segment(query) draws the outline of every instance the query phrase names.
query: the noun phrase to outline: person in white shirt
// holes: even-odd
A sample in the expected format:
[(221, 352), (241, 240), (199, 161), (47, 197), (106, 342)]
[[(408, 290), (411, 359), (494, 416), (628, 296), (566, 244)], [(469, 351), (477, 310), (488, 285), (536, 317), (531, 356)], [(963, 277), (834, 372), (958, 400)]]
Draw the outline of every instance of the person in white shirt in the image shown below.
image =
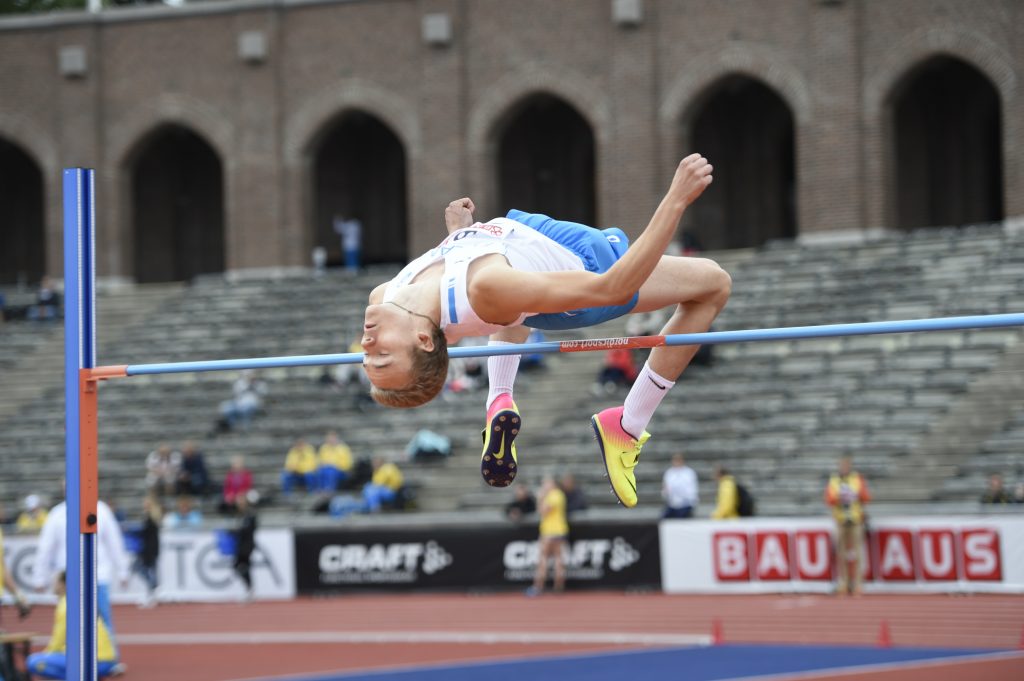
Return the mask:
[[(112, 637), (115, 632), (113, 624), (110, 600), (110, 588), (115, 578), (122, 586), (127, 584), (130, 576), (131, 565), (120, 526), (110, 507), (104, 501), (97, 501), (97, 524), (98, 528), (96, 544), (97, 560), (97, 610)], [(52, 508), (40, 533), (32, 576), (35, 588), (41, 592), (53, 585), (56, 575), (66, 570), (66, 503), (62, 502)]]
[(675, 454), (672, 460), (672, 467), (667, 470), (663, 477), (663, 484), (662, 495), (666, 502), (663, 518), (689, 518), (693, 516), (699, 501), (697, 476), (694, 470), (685, 464), (685, 460), (683, 454)]

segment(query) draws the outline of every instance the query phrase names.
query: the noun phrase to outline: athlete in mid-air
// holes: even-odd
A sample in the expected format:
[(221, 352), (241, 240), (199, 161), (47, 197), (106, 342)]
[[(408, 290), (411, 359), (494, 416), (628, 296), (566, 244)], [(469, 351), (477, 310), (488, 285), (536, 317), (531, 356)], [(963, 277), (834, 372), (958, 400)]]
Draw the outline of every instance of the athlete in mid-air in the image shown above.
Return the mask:
[[(467, 197), (451, 202), (444, 212), (449, 237), (371, 292), (363, 328), (364, 365), (376, 402), (392, 407), (414, 407), (428, 402), (444, 388), (448, 364), (447, 345), (464, 337), (490, 335), (492, 344), (525, 342), (530, 329), (575, 329), (593, 325), (630, 313), (650, 312), (675, 304), (675, 311), (662, 330), (662, 335), (706, 332), (729, 299), (731, 277), (711, 259), (664, 256), (685, 210), (712, 181), (712, 166), (698, 153), (681, 160), (668, 190), (645, 229), (631, 246), (621, 229), (599, 229), (515, 210), (485, 223), (473, 222), (474, 203)], [(697, 351), (698, 346), (655, 347), (622, 405), (600, 411), (591, 418), (612, 487), (621, 504), (632, 508), (637, 502), (634, 470), (642, 446), (650, 436), (645, 430), (654, 412)], [(514, 440), (523, 423), (511, 394), (520, 356), (510, 355), (488, 358), (489, 389), (481, 472), (491, 486), (506, 486), (514, 479), (518, 465)]]

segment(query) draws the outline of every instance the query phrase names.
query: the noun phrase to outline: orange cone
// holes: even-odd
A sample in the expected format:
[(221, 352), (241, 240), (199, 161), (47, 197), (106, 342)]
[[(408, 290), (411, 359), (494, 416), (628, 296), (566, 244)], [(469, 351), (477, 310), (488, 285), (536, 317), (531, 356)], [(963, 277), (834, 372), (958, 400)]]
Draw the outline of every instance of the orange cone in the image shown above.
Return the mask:
[(877, 643), (878, 647), (887, 648), (892, 647), (892, 640), (889, 625), (887, 620), (882, 620), (880, 627)]
[(721, 620), (716, 618), (712, 622), (712, 631), (711, 633), (712, 645), (720, 645), (724, 643), (724, 634)]

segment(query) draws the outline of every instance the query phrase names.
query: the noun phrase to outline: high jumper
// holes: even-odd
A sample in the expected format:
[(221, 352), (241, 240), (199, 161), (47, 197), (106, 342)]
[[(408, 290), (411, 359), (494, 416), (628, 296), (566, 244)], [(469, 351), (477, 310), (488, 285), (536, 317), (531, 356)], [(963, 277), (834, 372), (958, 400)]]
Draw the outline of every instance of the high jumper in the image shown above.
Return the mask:
[[(668, 189), (645, 229), (631, 246), (621, 229), (599, 229), (516, 210), (484, 223), (474, 221), (475, 204), (468, 197), (451, 202), (444, 212), (448, 235), (438, 246), (408, 264), (394, 279), (376, 287), (370, 295), (362, 335), (363, 366), (371, 382), (374, 400), (391, 407), (414, 407), (426, 403), (442, 390), (448, 370), (448, 344), (470, 336), (490, 335), (490, 344), (523, 343), (532, 327), (545, 330), (586, 328), (627, 314), (648, 312), (676, 305), (661, 335), (706, 332), (726, 304), (732, 287), (729, 275), (711, 259), (663, 255), (675, 234), (682, 215), (712, 181), (712, 165), (698, 153), (681, 160)], [(629, 508), (638, 503), (634, 473), (653, 413), (692, 359), (699, 345), (656, 346), (621, 406), (604, 409), (591, 418), (614, 494)], [(481, 472), (491, 486), (508, 486), (519, 468), (514, 440), (523, 422), (512, 396), (519, 354), (488, 357), (489, 390)]]

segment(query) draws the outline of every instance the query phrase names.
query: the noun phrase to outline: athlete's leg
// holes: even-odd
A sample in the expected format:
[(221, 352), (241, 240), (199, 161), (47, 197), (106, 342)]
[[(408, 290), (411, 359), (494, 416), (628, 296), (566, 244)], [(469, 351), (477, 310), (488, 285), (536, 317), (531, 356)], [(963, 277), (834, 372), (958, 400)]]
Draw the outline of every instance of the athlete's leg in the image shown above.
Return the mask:
[[(675, 304), (674, 312), (661, 331), (662, 335), (705, 332), (727, 303), (732, 281), (728, 274), (712, 261), (707, 259), (664, 256), (641, 290), (636, 311), (651, 311)], [(697, 352), (699, 345), (655, 348), (640, 373), (624, 403), (623, 428), (638, 438), (645, 430), (656, 408)]]
[[(520, 430), (522, 424), (518, 409), (512, 397), (514, 381), (518, 370), (520, 355), (496, 355), (488, 357), (488, 370), (489, 392), (486, 405), (487, 414), (485, 428), (482, 434), (483, 448), (481, 459), (481, 474), (488, 484), (495, 487), (506, 487), (514, 480), (517, 472), (517, 453), (514, 441)], [(522, 326), (503, 329), (490, 337), (489, 345), (503, 345), (525, 342), (531, 329)]]
[[(638, 302), (633, 312), (648, 312), (676, 304), (675, 310), (661, 331), (662, 335), (704, 332), (708, 330), (714, 320), (725, 306), (731, 290), (731, 277), (712, 259), (664, 256), (650, 277), (641, 288)], [(675, 381), (693, 358), (700, 346), (686, 346), (660, 347), (652, 350), (648, 363), (654, 371), (670, 381)]]
[[(488, 357), (487, 365), (489, 386), (489, 391), (486, 405), (488, 409), (499, 395), (505, 394), (512, 395), (514, 382), (517, 373), (521, 355), (496, 355)], [(489, 345), (504, 345), (525, 343), (531, 330), (525, 326), (507, 327), (490, 336)]]
[[(696, 353), (698, 346), (655, 347), (621, 407), (607, 409), (595, 415), (592, 420), (610, 483), (618, 499), (629, 508), (637, 503), (634, 469), (638, 461), (640, 449), (649, 436), (645, 429), (657, 407)], [(712, 260), (664, 256), (641, 290), (634, 312), (647, 312), (675, 304), (673, 314), (662, 330), (663, 335), (700, 332), (706, 331), (726, 304), (731, 288), (731, 278)]]

